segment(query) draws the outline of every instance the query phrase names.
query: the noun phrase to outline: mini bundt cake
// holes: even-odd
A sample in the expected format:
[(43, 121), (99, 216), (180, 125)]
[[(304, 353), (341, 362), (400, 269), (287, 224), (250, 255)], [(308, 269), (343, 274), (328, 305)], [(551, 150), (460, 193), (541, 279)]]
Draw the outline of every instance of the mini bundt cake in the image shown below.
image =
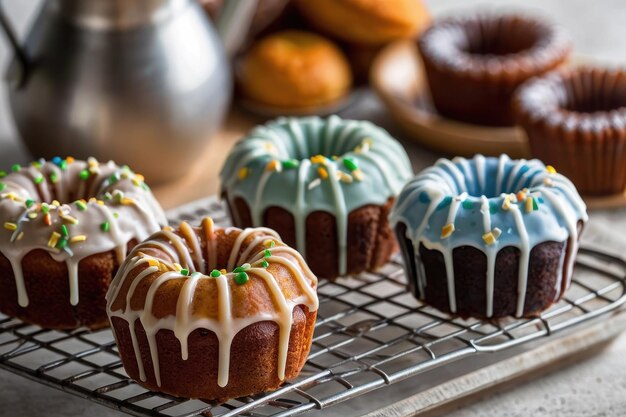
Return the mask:
[(402, 146), (384, 130), (368, 122), (363, 121), (343, 120), (334, 115), (325, 120), (317, 117), (280, 119), (257, 128), (235, 145), (221, 172), (222, 194), (228, 204), (234, 224), (239, 227), (266, 226), (276, 230), (286, 243), (297, 248), (317, 275), (328, 279), (375, 269), (385, 263), (397, 249), (395, 238), (388, 224), (387, 216), (394, 199), (412, 174), (410, 162)]
[(242, 60), (238, 77), (239, 86), (243, 96), (254, 103), (266, 106), (295, 109), (305, 109), (337, 103), (346, 97), (350, 91), (352, 80), (349, 64), (342, 51), (331, 41), (317, 34), (301, 31), (289, 30), (272, 34), (254, 43)]
[(127, 253), (128, 248), (161, 228), (166, 222), (164, 214), (141, 175), (133, 173), (128, 167), (119, 167), (113, 161), (102, 165), (92, 158), (87, 161), (55, 158), (51, 161), (37, 161), (28, 166), (13, 165), (9, 173), (0, 170), (0, 312), (46, 328), (69, 329), (85, 326), (96, 329), (107, 325), (105, 294), (112, 279)]
[(583, 195), (606, 195), (623, 193), (626, 188), (626, 70), (585, 67), (579, 67), (551, 73), (545, 76), (533, 79), (522, 85), (515, 96), (514, 107), (518, 123), (525, 129), (533, 155), (552, 164), (571, 179)]
[(415, 297), (443, 311), (464, 317), (495, 318), (507, 316), (534, 316), (561, 298), (570, 283), (580, 233), (587, 218), (585, 205), (569, 180), (537, 160), (511, 160), (506, 156), (486, 158), (479, 155), (472, 159), (456, 158), (452, 160), (441, 159), (433, 166), (423, 171), (407, 184), (393, 208), (391, 221), (401, 245), (409, 285)]
[(565, 62), (571, 49), (569, 40), (560, 29), (540, 19), (514, 14), (494, 15), (487, 12), (477, 15), (443, 19), (424, 32), (418, 43), (433, 101), (438, 112), (447, 117), (465, 122), (496, 126), (509, 126), (514, 124), (511, 108), (512, 95), (518, 86), (530, 78), (554, 69)]
[(210, 400), (224, 400), (275, 389), (286, 380), (296, 377), (304, 365), (310, 349), (318, 305), (316, 290), (317, 280), (301, 256), (293, 249), (283, 244), (275, 232), (266, 228), (244, 229), (215, 227), (210, 218), (204, 218), (199, 229), (183, 223), (175, 230), (166, 227), (135, 247), (119, 271), (109, 291), (107, 308), (123, 364), (129, 376), (147, 388), (177, 396)]

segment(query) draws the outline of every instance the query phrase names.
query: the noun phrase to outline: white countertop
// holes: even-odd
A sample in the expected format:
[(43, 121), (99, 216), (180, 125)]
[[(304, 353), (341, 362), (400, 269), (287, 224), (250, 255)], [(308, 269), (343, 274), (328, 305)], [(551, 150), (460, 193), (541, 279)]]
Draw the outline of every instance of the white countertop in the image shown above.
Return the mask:
[[(623, 335), (604, 352), (591, 359), (519, 386), (515, 389), (493, 395), (481, 401), (452, 413), (449, 417), (515, 417), (520, 416), (553, 417), (626, 416), (626, 335)], [(610, 63), (626, 63), (626, 5), (623, 0), (499, 0), (490, 2), (498, 8), (512, 5), (518, 8), (523, 6), (541, 10), (569, 30), (574, 39), (576, 53)], [(118, 416), (122, 414), (66, 394), (50, 389), (0, 370), (0, 417), (22, 417), (46, 414), (52, 416)], [(0, 87), (3, 94), (0, 101), (0, 167), (17, 162), (27, 162), (30, 157), (15, 138), (15, 133), (6, 102), (6, 87), (3, 83)], [(17, 22), (22, 34), (40, 0), (5, 2), (10, 14)], [(610, 223), (614, 230), (626, 234), (626, 210), (614, 210), (592, 213), (592, 222)], [(427, 2), (435, 14), (444, 14), (455, 8), (467, 9), (474, 4), (485, 5), (489, 3), (484, 0), (429, 0)], [(6, 68), (9, 55), (4, 38), (0, 36), (0, 69)], [(430, 160), (435, 156), (429, 152), (421, 152), (417, 146), (411, 146), (409, 152), (420, 153), (419, 160)], [(626, 254), (625, 245), (612, 251)], [(376, 118), (384, 118), (384, 114), (377, 114)]]

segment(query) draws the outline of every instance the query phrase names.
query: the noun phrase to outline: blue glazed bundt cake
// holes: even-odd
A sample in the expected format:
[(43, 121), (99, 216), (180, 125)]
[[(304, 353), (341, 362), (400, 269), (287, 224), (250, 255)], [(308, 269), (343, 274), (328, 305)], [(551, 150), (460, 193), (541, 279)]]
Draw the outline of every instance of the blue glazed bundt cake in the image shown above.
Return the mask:
[(316, 117), (300, 118), (282, 118), (254, 129), (234, 147), (221, 172), (222, 194), (228, 204), (235, 225), (239, 227), (264, 226), (276, 230), (287, 244), (298, 249), (316, 275), (331, 279), (342, 275), (375, 269), (385, 263), (397, 249), (397, 243), (387, 220), (391, 204), (413, 173), (409, 159), (401, 145), (384, 130), (366, 121), (343, 120), (335, 115), (325, 119)]
[(441, 159), (433, 166), (424, 170), (406, 185), (393, 207), (390, 220), (399, 240), (406, 266), (406, 272), (411, 290), (417, 298), (443, 311), (458, 315), (485, 318), (511, 316), (532, 316), (545, 309), (560, 298), (569, 286), (580, 233), (587, 219), (586, 208), (575, 188), (569, 180), (537, 160), (511, 160), (505, 154), (498, 158), (477, 155), (473, 159), (457, 158), (451, 160)]

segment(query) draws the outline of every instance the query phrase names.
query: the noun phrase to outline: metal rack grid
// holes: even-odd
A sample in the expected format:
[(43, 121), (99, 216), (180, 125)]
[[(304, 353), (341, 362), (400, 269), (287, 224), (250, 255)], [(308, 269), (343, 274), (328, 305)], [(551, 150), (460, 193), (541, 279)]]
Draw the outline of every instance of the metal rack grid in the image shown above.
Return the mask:
[[(243, 414), (258, 416), (272, 415), (287, 416), (328, 407), (458, 360), (483, 353), (499, 351), (567, 329), (572, 329), (584, 322), (618, 309), (626, 300), (626, 261), (591, 249), (581, 249), (571, 287), (563, 300), (536, 319), (507, 319), (496, 322), (452, 318), (430, 307), (417, 303), (407, 291), (401, 264), (395, 260), (376, 273), (366, 273), (334, 282), (322, 281), (319, 286), (320, 308), (310, 357), (300, 377), (274, 392), (233, 400), (222, 405), (177, 398), (145, 390), (128, 378), (119, 359), (112, 333), (108, 329), (92, 332), (87, 330), (65, 331), (46, 330), (0, 315), (0, 367), (30, 379), (136, 416), (193, 416), (198, 415), (231, 416)], [(210, 214), (218, 224), (226, 225), (228, 220), (223, 207), (213, 198), (200, 201), (171, 213), (172, 222), (193, 221)]]

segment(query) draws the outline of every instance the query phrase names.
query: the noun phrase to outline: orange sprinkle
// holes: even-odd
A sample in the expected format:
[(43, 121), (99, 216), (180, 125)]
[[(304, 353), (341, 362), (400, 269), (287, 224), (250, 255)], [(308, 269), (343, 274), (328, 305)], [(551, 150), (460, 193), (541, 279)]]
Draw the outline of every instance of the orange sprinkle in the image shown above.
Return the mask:
[(325, 168), (321, 167), (318, 167), (317, 171), (320, 177), (324, 180), (325, 180), (328, 178), (328, 174)]
[(455, 227), (453, 223), (449, 223), (442, 227), (441, 235), (439, 236), (443, 239), (447, 238), (452, 235), (452, 234), (455, 230)]
[(325, 157), (322, 155), (316, 155), (310, 158), (310, 159), (313, 164), (319, 164), (326, 165), (327, 161)]
[(46, 225), (51, 226), (52, 224), (51, 217), (49, 213), (46, 213), (44, 217), (44, 221)]
[(266, 166), (266, 170), (271, 171), (279, 171), (281, 166), (278, 160), (271, 160)]
[(243, 180), (248, 177), (249, 173), (250, 173), (250, 169), (246, 167), (242, 167), (238, 172), (238, 178), (240, 181)]
[(516, 196), (518, 202), (519, 201), (524, 201), (526, 198), (526, 193), (523, 191), (519, 191)]
[(227, 270), (225, 269), (221, 269), (220, 272), (222, 275), (226, 275), (227, 274)]
[(68, 165), (73, 163), (75, 162), (75, 158), (71, 156), (69, 156), (66, 158), (66, 162)]

